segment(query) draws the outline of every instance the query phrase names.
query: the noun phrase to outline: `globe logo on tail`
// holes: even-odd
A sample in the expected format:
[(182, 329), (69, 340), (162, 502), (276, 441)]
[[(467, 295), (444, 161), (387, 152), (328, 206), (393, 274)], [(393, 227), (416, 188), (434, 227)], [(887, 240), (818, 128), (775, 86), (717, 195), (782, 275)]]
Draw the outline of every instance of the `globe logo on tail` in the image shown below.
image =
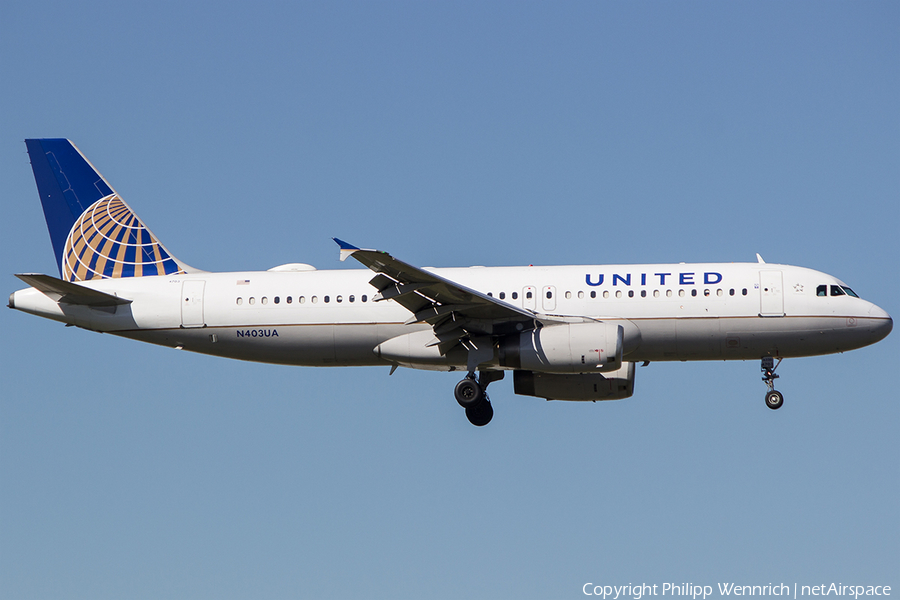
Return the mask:
[(68, 281), (84, 281), (98, 279), (163, 275), (184, 272), (137, 216), (115, 193), (93, 203), (75, 222), (65, 242), (62, 265), (63, 278)]

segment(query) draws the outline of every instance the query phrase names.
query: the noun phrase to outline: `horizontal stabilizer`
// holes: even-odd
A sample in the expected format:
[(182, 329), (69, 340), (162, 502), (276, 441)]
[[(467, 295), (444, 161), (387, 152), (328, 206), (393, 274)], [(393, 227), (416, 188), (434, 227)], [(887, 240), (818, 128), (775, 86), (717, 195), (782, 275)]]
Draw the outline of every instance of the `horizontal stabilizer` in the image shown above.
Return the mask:
[(69, 304), (82, 305), (94, 307), (109, 307), (131, 303), (131, 300), (119, 297), (74, 283), (69, 282), (44, 274), (15, 274), (18, 278), (41, 292), (56, 302)]

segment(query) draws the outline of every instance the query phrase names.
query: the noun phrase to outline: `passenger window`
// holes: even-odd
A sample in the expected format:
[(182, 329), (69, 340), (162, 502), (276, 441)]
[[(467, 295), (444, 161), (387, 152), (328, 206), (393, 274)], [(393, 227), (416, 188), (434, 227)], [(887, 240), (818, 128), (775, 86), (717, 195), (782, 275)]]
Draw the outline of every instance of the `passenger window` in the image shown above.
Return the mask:
[(236, 300), (236, 304), (238, 305), (242, 305), (243, 301), (244, 300), (240, 297), (239, 296)]
[(274, 302), (275, 304), (279, 304), (280, 302), (280, 298), (281, 297), (278, 296), (274, 297)]
[(340, 295), (339, 294), (336, 298), (336, 301), (339, 303), (341, 303), (343, 299), (344, 298)]
[(660, 293), (659, 290), (654, 290), (653, 295), (654, 298), (656, 298), (660, 297)]
[(590, 293), (590, 297), (592, 298), (596, 298), (596, 291), (591, 291)]
[(816, 289), (816, 295), (819, 297), (823, 297), (827, 296), (827, 285), (819, 285)]
[(330, 296), (326, 295), (323, 299), (325, 303), (329, 303), (330, 301)]
[(302, 304), (305, 303), (305, 296), (302, 296), (298, 297), (298, 303)]
[(704, 296), (706, 297), (710, 296), (710, 291), (708, 289), (704, 289)]
[(641, 297), (644, 298), (647, 296), (646, 290), (642, 290), (641, 293)]
[(487, 295), (489, 297), (493, 297), (493, 296), (492, 292), (487, 292), (486, 296)]
[(609, 298), (609, 291), (604, 291), (603, 294), (603, 298)]
[(365, 303), (366, 301), (367, 303), (367, 294), (366, 296), (365, 294), (361, 296), (361, 301)]
[(735, 295), (735, 291), (733, 288), (729, 290), (729, 294), (730, 296), (734, 296)]
[(552, 291), (549, 291), (549, 289), (546, 293), (546, 297), (547, 299), (551, 299), (552, 297)]
[(349, 302), (353, 303), (355, 301), (355, 297), (354, 295), (350, 295), (349, 298)]
[(579, 299), (583, 299), (584, 297), (584, 293), (583, 291), (579, 291), (578, 293), (578, 297)]
[(742, 295), (746, 296), (747, 294), (748, 296), (748, 292), (747, 288), (743, 288), (742, 291)]
[(724, 295), (724, 291), (721, 289), (717, 289), (717, 296), (721, 297)]
[(505, 299), (505, 292), (500, 292), (499, 294), (499, 298), (502, 300)]
[(315, 304), (316, 302), (317, 304), (318, 300), (317, 296), (312, 296), (311, 298), (311, 302)]
[(685, 291), (682, 289), (681, 288), (678, 292), (679, 297), (684, 297), (685, 295)]
[(629, 298), (633, 298), (634, 296), (634, 292), (633, 290), (629, 290), (628, 293)]
[(516, 298), (517, 300), (518, 296), (517, 292), (512, 292), (511, 296), (514, 301)]
[(293, 297), (289, 296), (286, 298), (286, 302), (289, 304), (293, 303), (292, 302), (292, 298)]
[(254, 305), (255, 303), (255, 299), (254, 297), (250, 297), (249, 300), (249, 304)]
[(572, 297), (571, 291), (566, 291), (565, 294), (565, 298), (567, 299), (571, 299)]
[(691, 291), (691, 295), (692, 297), (696, 297), (697, 295), (697, 291), (696, 289), (692, 289)]
[(268, 301), (267, 297), (262, 297), (261, 299), (261, 303), (264, 305), (266, 305)]
[(616, 294), (616, 298), (621, 298), (622, 296), (622, 294), (621, 290), (617, 290), (615, 296)]
[(859, 298), (859, 297), (853, 290), (848, 287), (842, 285), (841, 289), (845, 291), (848, 295), (855, 298)]
[(672, 290), (666, 290), (666, 297), (672, 297)]
[(531, 291), (530, 291), (526, 293), (526, 299), (532, 299), (533, 295)]
[(833, 285), (831, 287), (831, 296), (840, 296), (845, 295), (845, 292), (839, 287), (841, 286)]

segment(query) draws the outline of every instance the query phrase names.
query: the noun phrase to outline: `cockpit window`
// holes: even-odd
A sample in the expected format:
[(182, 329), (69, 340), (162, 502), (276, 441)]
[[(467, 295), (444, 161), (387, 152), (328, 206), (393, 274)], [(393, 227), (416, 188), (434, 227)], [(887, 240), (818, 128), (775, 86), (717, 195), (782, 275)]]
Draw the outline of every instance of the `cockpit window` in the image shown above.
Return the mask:
[(816, 291), (816, 295), (820, 297), (828, 296), (827, 295), (827, 285), (818, 285)]
[(841, 286), (841, 289), (848, 295), (855, 298), (859, 298), (859, 297), (853, 290), (846, 286)]
[(832, 285), (831, 288), (831, 296), (838, 296), (845, 295), (845, 293), (841, 287), (836, 285)]

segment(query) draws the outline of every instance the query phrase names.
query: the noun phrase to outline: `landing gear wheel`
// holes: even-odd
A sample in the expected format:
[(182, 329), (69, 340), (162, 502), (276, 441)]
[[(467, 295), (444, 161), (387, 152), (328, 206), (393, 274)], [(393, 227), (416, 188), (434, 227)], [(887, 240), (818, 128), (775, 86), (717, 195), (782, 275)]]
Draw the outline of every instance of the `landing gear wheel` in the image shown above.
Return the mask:
[(479, 427), (487, 425), (492, 420), (493, 414), (493, 409), (491, 403), (486, 399), (477, 404), (466, 408), (465, 412), (468, 419), (472, 424)]
[(454, 393), (457, 401), (461, 407), (468, 409), (481, 403), (484, 399), (484, 392), (481, 386), (472, 378), (467, 378), (462, 380), (456, 385)]
[(768, 390), (765, 396), (766, 405), (773, 410), (779, 409), (783, 404), (784, 400), (782, 394), (774, 389), (774, 380), (780, 377), (775, 372), (783, 358), (778, 358), (777, 364), (771, 355), (761, 358), (761, 370), (763, 374), (762, 379), (767, 386)]

